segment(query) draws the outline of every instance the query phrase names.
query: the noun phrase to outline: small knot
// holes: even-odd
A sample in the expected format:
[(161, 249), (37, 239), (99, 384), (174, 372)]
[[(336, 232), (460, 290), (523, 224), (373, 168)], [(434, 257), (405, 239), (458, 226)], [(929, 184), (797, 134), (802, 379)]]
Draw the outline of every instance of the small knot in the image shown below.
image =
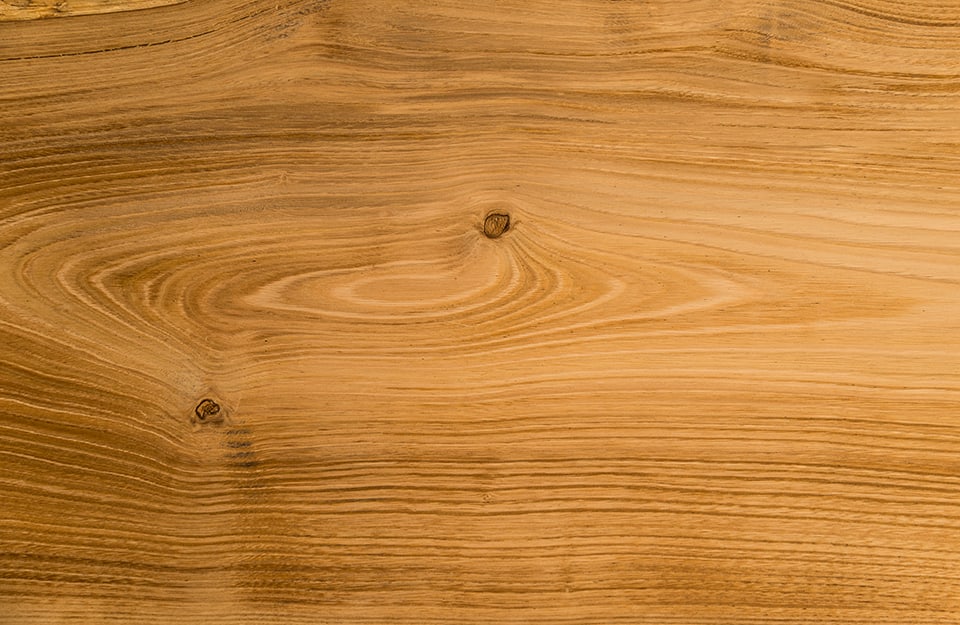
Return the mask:
[(497, 239), (510, 229), (510, 218), (509, 214), (503, 213), (491, 213), (485, 217), (483, 228), (485, 236), (491, 239)]
[(201, 423), (222, 422), (221, 409), (220, 405), (211, 399), (204, 399), (195, 407), (195, 413), (197, 420)]

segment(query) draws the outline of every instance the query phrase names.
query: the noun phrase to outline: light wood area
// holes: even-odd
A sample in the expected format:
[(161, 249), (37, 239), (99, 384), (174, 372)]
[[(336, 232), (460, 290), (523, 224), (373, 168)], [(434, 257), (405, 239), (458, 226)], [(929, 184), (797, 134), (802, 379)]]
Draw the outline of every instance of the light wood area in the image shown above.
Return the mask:
[(403, 625), (759, 625), (960, 623), (960, 4), (954, 0), (602, 0), (48, 1), (0, 1), (0, 625), (99, 623)]

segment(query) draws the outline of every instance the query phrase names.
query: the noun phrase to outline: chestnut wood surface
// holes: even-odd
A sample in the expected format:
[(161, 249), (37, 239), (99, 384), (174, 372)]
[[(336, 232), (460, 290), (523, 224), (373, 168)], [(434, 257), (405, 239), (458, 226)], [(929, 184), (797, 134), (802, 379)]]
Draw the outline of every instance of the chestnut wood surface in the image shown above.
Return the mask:
[(853, 625), (960, 623), (960, 3), (956, 0), (417, 0), (2, 0), (0, 4), (0, 625), (95, 623), (406, 625)]

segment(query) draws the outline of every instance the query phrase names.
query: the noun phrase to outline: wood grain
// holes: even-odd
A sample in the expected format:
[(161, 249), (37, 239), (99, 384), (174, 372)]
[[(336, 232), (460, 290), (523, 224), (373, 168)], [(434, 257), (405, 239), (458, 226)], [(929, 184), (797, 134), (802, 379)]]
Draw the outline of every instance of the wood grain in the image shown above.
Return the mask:
[(0, 21), (28, 20), (55, 17), (66, 17), (97, 14), (146, 9), (155, 7), (179, 4), (187, 0), (124, 0), (120, 1), (112, 0), (0, 0)]
[(413, 2), (359, 0), (44, 2), (8, 1), (0, 7), (0, 581), (0, 623), (679, 624), (731, 625), (960, 623), (960, 6), (955, 2), (732, 0)]

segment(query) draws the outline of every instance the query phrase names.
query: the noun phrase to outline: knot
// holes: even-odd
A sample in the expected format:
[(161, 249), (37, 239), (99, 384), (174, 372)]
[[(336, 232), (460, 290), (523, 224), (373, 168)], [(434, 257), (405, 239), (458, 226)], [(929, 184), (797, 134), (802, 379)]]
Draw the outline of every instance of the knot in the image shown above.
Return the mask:
[(200, 401), (200, 403), (196, 406), (195, 411), (196, 418), (199, 423), (220, 423), (223, 419), (220, 405), (212, 399), (207, 398)]
[(484, 220), (483, 229), (484, 233), (487, 238), (494, 239), (498, 238), (508, 231), (510, 226), (510, 218), (509, 214), (503, 213), (489, 213)]

